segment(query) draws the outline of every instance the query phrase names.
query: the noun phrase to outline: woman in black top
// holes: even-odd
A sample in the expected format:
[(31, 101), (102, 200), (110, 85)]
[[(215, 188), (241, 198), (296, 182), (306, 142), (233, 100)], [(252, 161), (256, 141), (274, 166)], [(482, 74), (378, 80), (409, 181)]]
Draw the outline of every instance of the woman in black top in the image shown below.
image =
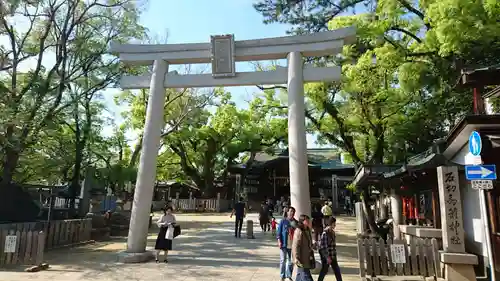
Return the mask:
[(323, 215), (320, 210), (322, 208), (316, 204), (313, 206), (312, 217), (312, 226), (314, 237), (313, 235), (313, 240), (318, 243), (319, 239), (319, 238), (323, 231)]
[(259, 219), (261, 228), (263, 232), (266, 232), (268, 229), (268, 225), (270, 221), (269, 210), (268, 211), (268, 206), (265, 202), (261, 204), (261, 209), (259, 213)]

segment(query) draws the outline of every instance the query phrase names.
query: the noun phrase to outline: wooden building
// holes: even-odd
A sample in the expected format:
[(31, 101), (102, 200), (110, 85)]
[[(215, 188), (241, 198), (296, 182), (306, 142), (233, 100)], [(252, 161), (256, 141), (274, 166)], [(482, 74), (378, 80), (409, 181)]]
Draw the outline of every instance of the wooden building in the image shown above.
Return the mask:
[(179, 198), (189, 198), (191, 194), (191, 196), (196, 197), (200, 197), (201, 193), (200, 189), (193, 183), (189, 181), (180, 182), (173, 180), (168, 180), (170, 181), (160, 182), (156, 183), (153, 196), (153, 201), (166, 201), (172, 198), (176, 198), (176, 194), (179, 193)]
[(440, 219), (439, 196), (437, 184), (437, 176), (436, 167), (449, 164), (449, 162), (442, 153), (445, 148), (445, 142), (440, 140), (424, 152), (409, 158), (407, 162), (395, 170), (383, 173), (383, 179), (386, 185), (390, 187), (394, 192), (400, 195), (403, 224), (409, 225), (424, 226), (440, 229), (441, 225)]
[[(382, 192), (378, 194), (371, 194), (371, 204), (375, 206), (375, 215), (393, 217), (395, 224), (395, 236), (410, 238), (414, 237), (443, 239), (442, 233), (450, 230), (451, 225), (445, 225), (442, 221), (443, 215), (450, 216), (450, 209), (443, 208), (440, 203), (437, 173), (437, 166), (457, 166), (459, 173), (459, 188), (461, 196), (461, 206), (463, 217), (463, 223), (459, 222), (463, 231), (465, 254), (476, 256), (476, 264), (473, 264), (476, 276), (482, 277), (487, 281), (489, 259), (486, 241), (489, 235), (494, 268), (497, 277), (500, 273), (500, 220), (498, 214), (500, 210), (500, 189), (497, 181), (493, 181), (494, 189), (486, 191), (488, 229), (481, 223), (483, 216), (480, 206), (481, 194), (478, 190), (472, 188), (470, 181), (466, 180), (464, 169), (471, 156), (468, 146), (468, 138), (474, 130), (478, 131), (482, 138), (482, 146), (481, 159), (484, 164), (500, 165), (500, 115), (475, 115), (465, 117), (452, 129), (447, 137), (437, 142), (425, 152), (414, 157), (408, 159), (407, 163), (397, 166), (391, 165), (385, 165), (361, 167), (357, 171), (353, 183), (359, 187), (366, 185), (376, 186)], [(387, 214), (381, 211), (384, 205), (387, 209)], [(446, 214), (440, 213), (446, 209)]]
[[(290, 193), (289, 178), (289, 158), (287, 150), (277, 150), (274, 155), (263, 152), (258, 153), (250, 167), (245, 164), (240, 164), (232, 166), (229, 171), (230, 177), (235, 184), (235, 196), (242, 195), (247, 196), (248, 201), (259, 202), (267, 198), (279, 199), (281, 196), (289, 197)], [(323, 148), (317, 148), (315, 149), (308, 149), (309, 182), (311, 199), (316, 200), (336, 197), (339, 207), (343, 206), (345, 200), (345, 196), (350, 193), (345, 188), (352, 180), (355, 170), (354, 165), (347, 164), (343, 164), (338, 150)]]
[[(475, 267), (477, 276), (485, 276), (489, 275), (487, 270), (489, 262), (487, 242), (487, 235), (490, 239), (493, 264), (493, 268), (496, 273), (496, 277), (500, 275), (500, 215), (500, 187), (497, 180), (493, 181), (493, 190), (487, 190), (485, 196), (487, 208), (485, 213), (488, 225), (487, 231), (481, 222), (483, 215), (480, 207), (481, 193), (477, 190), (472, 188), (470, 181), (465, 180), (465, 175), (462, 174), (461, 182), (461, 186), (463, 213), (464, 220), (463, 224), (465, 232), (465, 244), (467, 252), (478, 256), (479, 264)], [(446, 148), (443, 154), (454, 163), (461, 165), (466, 165), (471, 155), (468, 150), (468, 140), (473, 130), (477, 131), (481, 135), (482, 141), (482, 146), (481, 159), (484, 164), (493, 164), (498, 167), (500, 163), (500, 115), (476, 115), (466, 117), (451, 131), (449, 136), (446, 141)]]

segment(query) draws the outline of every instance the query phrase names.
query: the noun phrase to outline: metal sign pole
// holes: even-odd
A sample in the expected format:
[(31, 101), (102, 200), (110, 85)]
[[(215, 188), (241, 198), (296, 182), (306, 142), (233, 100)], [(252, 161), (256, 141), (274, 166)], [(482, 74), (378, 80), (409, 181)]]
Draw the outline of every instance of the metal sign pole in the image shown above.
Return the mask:
[(334, 212), (336, 212), (338, 208), (338, 176), (334, 174), (333, 176), (332, 174), (332, 207)]
[(488, 259), (490, 267), (491, 280), (494, 281), (496, 280), (494, 265), (493, 257), (492, 248), (488, 218), (487, 207), (486, 209), (485, 191), (484, 189), (480, 189), (479, 191), (481, 215), (481, 220), (483, 225), (483, 229), (485, 229), (484, 236), (485, 236), (485, 240), (487, 251)]
[(470, 163), (466, 157), (467, 164), (465, 173), (467, 180), (470, 180), (471, 186), (474, 189), (478, 189), (479, 195), (479, 202), (481, 213), (481, 220), (484, 230), (485, 228), (484, 237), (487, 251), (491, 280), (494, 281), (496, 280), (490, 231), (488, 218), (489, 220), (487, 209), (485, 195), (485, 189), (493, 189), (493, 180), (497, 180), (496, 169), (496, 165), (484, 165), (481, 158), (482, 144), (482, 139), (479, 132), (473, 131), (469, 138), (469, 153), (472, 154)]

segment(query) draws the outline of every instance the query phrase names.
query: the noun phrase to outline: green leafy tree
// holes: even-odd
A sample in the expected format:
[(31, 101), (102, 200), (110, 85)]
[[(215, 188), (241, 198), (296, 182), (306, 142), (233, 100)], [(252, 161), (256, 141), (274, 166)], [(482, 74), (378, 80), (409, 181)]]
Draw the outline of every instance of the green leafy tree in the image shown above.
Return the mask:
[[(144, 30), (137, 22), (139, 14), (136, 1), (74, 1), (70, 0), (28, 1), (11, 1), (5, 7), (9, 9), (0, 20), (0, 33), (9, 39), (9, 45), (0, 47), (2, 79), (0, 85), (2, 107), (0, 109), (1, 123), (0, 127), (1, 135), (0, 142), (2, 158), (2, 184), (9, 184), (15, 175), (20, 159), (24, 152), (38, 142), (43, 131), (52, 126), (56, 127), (65, 116), (73, 119), (66, 122), (75, 134), (75, 164), (72, 171), (73, 194), (79, 184), (83, 151), (92, 125), (89, 113), (93, 113), (92, 101), (98, 92), (113, 84), (122, 72), (118, 66), (117, 60), (105, 55), (110, 40), (125, 42), (132, 38), (139, 38), (144, 35)], [(22, 66), (29, 60), (36, 62), (33, 67)], [(12, 22), (27, 22), (26, 26)]]
[[(204, 92), (193, 89), (184, 89), (180, 90), (174, 89), (166, 89), (166, 98), (164, 108), (164, 116), (165, 124), (162, 130), (162, 138), (166, 138), (174, 131), (183, 126), (184, 122), (195, 117), (200, 109), (211, 104), (211, 101), (215, 94), (215, 91)], [(115, 97), (115, 102), (119, 105), (128, 106), (129, 110), (125, 111), (122, 115), (125, 121), (125, 128), (138, 135), (137, 139), (127, 166), (130, 168), (136, 167), (138, 162), (142, 147), (143, 133), (148, 97), (149, 94), (147, 90), (141, 90), (139, 91), (124, 91)], [(164, 143), (161, 143), (162, 149), (164, 152)]]
[[(344, 66), (344, 77), (341, 84), (331, 83), (310, 85), (306, 90), (309, 106), (306, 115), (321, 136), (320, 140), (333, 144), (346, 151), (355, 164), (398, 162), (404, 159), (408, 153), (419, 153), (428, 147), (436, 138), (443, 137), (459, 118), (471, 112), (471, 96), (467, 91), (457, 87), (460, 70), (467, 66), (499, 64), (499, 5), (494, 1), (472, 2), (464, 0), (434, 1), (422, 1), (417, 4), (404, 0), (359, 1), (353, 0), (320, 1), (304, 0), (290, 1), (278, 0), (258, 1), (255, 7), (263, 16), (266, 23), (280, 22), (292, 25), (291, 33), (298, 34), (324, 31), (353, 25), (357, 27), (358, 39), (356, 44), (344, 47), (341, 58), (322, 58), (310, 62), (323, 64), (327, 61)], [(376, 230), (372, 213), (366, 208), (372, 230)], [(363, 188), (363, 197), (367, 199), (367, 188)]]
[(263, 110), (264, 99), (257, 97), (251, 102), (248, 109), (238, 109), (230, 99), (230, 93), (219, 90), (216, 97), (216, 111), (212, 113), (210, 109), (199, 109), (197, 114), (184, 123), (182, 127), (178, 127), (165, 141), (169, 147), (179, 158), (182, 169), (188, 177), (192, 179), (204, 192), (205, 196), (214, 196), (214, 182), (220, 175), (224, 179), (227, 172), (227, 168), (245, 153), (248, 153), (247, 169), (250, 168), (256, 153), (268, 147), (273, 147), (285, 140), (287, 132), (286, 128), (287, 120), (283, 118), (277, 118), (274, 112)]

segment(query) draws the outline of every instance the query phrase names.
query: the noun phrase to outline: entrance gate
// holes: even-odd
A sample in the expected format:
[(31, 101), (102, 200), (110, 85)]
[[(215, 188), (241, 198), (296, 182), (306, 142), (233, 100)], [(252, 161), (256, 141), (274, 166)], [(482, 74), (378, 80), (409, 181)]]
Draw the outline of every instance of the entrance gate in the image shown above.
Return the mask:
[[(135, 191), (127, 245), (127, 253), (145, 253), (148, 229), (148, 221), (156, 172), (156, 162), (161, 139), (161, 131), (163, 127), (163, 110), (165, 98), (165, 88), (180, 88), (287, 84), (288, 92), (288, 110), (289, 160), (291, 204), (296, 208), (297, 214), (310, 214), (310, 203), (305, 121), (304, 82), (339, 81), (341, 76), (341, 68), (336, 66), (326, 67), (303, 67), (303, 57), (313, 57), (338, 54), (345, 44), (352, 44), (356, 40), (354, 27), (305, 35), (238, 41), (234, 41), (233, 35), (211, 36), (211, 43), (171, 44), (156, 44), (152, 45), (134, 44), (111, 44), (111, 52), (119, 54), (120, 60), (126, 64), (145, 65), (153, 65), (152, 74), (141, 76), (126, 76), (121, 78), (121, 88), (126, 89), (151, 89), (147, 107), (143, 142)], [(284, 59), (288, 59), (288, 65), (271, 71), (236, 72), (235, 65), (236, 61), (254, 61)], [(197, 64), (200, 63), (212, 63), (212, 74), (195, 74), (179, 75), (176, 71), (168, 72), (168, 66), (175, 64)]]

